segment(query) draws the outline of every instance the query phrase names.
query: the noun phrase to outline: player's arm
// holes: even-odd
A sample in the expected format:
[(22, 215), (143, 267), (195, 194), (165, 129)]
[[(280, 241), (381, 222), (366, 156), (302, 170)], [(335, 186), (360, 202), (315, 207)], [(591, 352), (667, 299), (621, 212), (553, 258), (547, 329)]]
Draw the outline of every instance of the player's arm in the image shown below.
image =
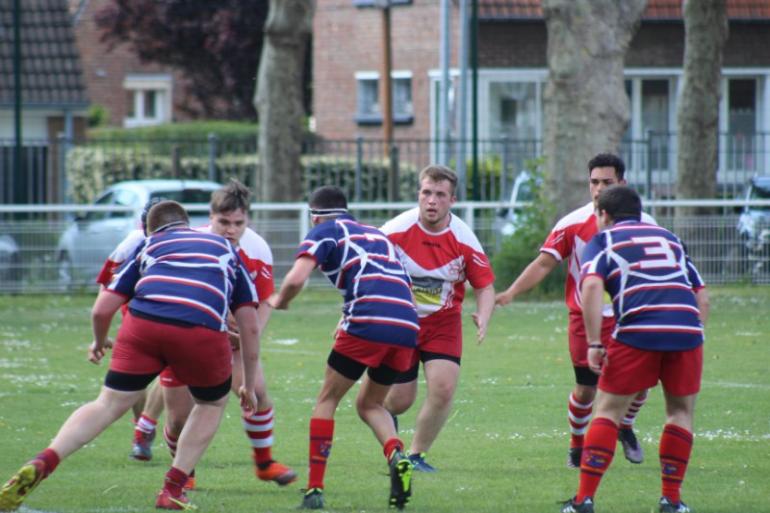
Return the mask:
[(472, 317), (477, 327), (477, 342), (481, 345), (486, 335), (487, 327), (495, 306), (495, 293), (493, 285), (492, 284), (479, 289), (474, 289), (477, 307), (475, 312)]
[(604, 282), (602, 278), (598, 276), (590, 275), (584, 278), (581, 283), (581, 303), (588, 344), (588, 361), (590, 369), (595, 373), (600, 374), (605, 353), (601, 340), (602, 314), (603, 306)]
[(270, 307), (277, 309), (287, 309), (291, 300), (299, 294), (307, 280), (316, 266), (316, 261), (312, 256), (306, 255), (301, 255), (296, 259), (292, 268), (286, 275), (283, 281), (279, 292), (272, 295), (267, 302)]
[(106, 348), (111, 347), (112, 343), (108, 336), (111, 321), (114, 315), (120, 308), (127, 298), (124, 296), (107, 290), (103, 290), (99, 292), (92, 309), (91, 315), (92, 319), (92, 328), (94, 339), (89, 349), (89, 361), (97, 363), (102, 359)]
[(705, 287), (701, 288), (695, 292), (696, 301), (699, 312), (699, 317), (704, 327), (705, 327), (709, 314), (710, 308), (710, 303), (708, 293)]
[(540, 283), (560, 262), (551, 254), (546, 252), (541, 252), (521, 273), (510, 286), (510, 287), (496, 296), (495, 301), (497, 305), (505, 305), (511, 302), (519, 295), (531, 289)]
[(254, 394), (256, 383), (259, 354), (259, 333), (257, 325), (257, 310), (251, 305), (244, 305), (233, 312), (238, 328), (242, 361), (243, 383), (239, 390), (239, 394), (243, 407), (251, 411), (256, 411), (257, 405), (257, 400)]

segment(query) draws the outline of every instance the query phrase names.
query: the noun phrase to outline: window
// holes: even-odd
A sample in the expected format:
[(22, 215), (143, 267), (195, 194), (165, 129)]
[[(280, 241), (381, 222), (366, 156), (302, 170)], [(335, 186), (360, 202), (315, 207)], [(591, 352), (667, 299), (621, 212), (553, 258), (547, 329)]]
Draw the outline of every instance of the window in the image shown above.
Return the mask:
[[(382, 109), (380, 104), (379, 79), (379, 74), (375, 72), (360, 72), (356, 74), (357, 88), (357, 103), (356, 122), (361, 125), (378, 125), (382, 123)], [(391, 77), (393, 118), (394, 124), (411, 124), (413, 120), (413, 110), (411, 80), (412, 76), (410, 71), (393, 71)]]
[(126, 92), (126, 115), (123, 123), (125, 127), (130, 127), (154, 125), (171, 121), (171, 102), (172, 80), (170, 75), (162, 74), (132, 74), (126, 76), (123, 85)]
[(493, 137), (506, 137), (513, 140), (533, 140), (537, 138), (537, 97), (536, 92), (537, 84), (533, 82), (489, 82), (489, 113), (490, 127)]
[(386, 4), (391, 6), (402, 5), (407, 5), (412, 3), (412, 0), (353, 0), (353, 5), (360, 8), (365, 7), (382, 7)]
[(757, 165), (756, 157), (757, 105), (757, 80), (753, 78), (736, 78), (728, 80), (727, 85), (727, 131), (726, 138), (727, 160), (726, 164), (729, 169), (736, 169), (754, 171)]

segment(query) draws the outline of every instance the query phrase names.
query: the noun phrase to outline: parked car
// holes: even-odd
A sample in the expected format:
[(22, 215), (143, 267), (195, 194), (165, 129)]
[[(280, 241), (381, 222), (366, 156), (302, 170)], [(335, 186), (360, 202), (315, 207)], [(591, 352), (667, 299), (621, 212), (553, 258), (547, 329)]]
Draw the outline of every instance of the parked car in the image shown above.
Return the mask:
[(748, 270), (755, 273), (760, 271), (770, 263), (770, 206), (752, 206), (747, 203), (754, 200), (770, 200), (770, 176), (759, 176), (751, 179), (747, 188), (745, 199), (747, 204), (742, 209), (737, 226), (740, 244), (736, 255), (731, 255), (731, 263), (736, 264), (732, 259), (736, 257), (741, 272)]
[(20, 255), (19, 247), (13, 237), (4, 234), (0, 236), (0, 291), (18, 283), (21, 278)]
[(532, 180), (532, 176), (526, 171), (521, 171), (514, 180), (510, 193), (503, 196), (503, 200), (509, 202), (515, 206), (507, 208), (503, 208), (498, 211), (498, 217), (495, 224), (498, 232), (505, 236), (513, 235), (517, 228), (523, 204), (533, 201)]
[[(133, 230), (140, 227), (142, 209), (151, 198), (160, 197), (186, 204), (195, 203), (208, 203), (212, 192), (221, 188), (221, 184), (207, 181), (187, 180), (140, 180), (120, 182), (112, 185), (97, 197), (93, 205), (121, 207), (129, 207), (129, 210), (101, 211), (90, 210), (82, 214), (78, 214), (59, 239), (56, 252), (59, 280), (60, 284), (65, 287), (76, 285), (93, 284), (104, 262), (111, 252), (124, 237)], [(191, 225), (205, 224), (208, 218), (207, 214), (191, 213)]]

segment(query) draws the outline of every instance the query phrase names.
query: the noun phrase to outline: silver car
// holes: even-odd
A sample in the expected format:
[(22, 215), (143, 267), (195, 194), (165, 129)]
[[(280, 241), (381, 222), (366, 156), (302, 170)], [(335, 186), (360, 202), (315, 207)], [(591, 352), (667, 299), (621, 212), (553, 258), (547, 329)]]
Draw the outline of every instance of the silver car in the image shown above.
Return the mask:
[[(138, 180), (121, 182), (112, 185), (96, 198), (94, 205), (98, 206), (115, 207), (115, 210), (89, 210), (75, 216), (74, 220), (66, 229), (59, 240), (56, 253), (60, 286), (69, 287), (79, 285), (92, 285), (105, 261), (114, 248), (133, 230), (140, 227), (142, 209), (151, 198), (160, 197), (185, 204), (198, 203), (208, 203), (212, 192), (223, 186), (215, 182), (192, 180)], [(207, 223), (208, 216), (206, 212), (191, 213), (191, 225), (199, 225)]]

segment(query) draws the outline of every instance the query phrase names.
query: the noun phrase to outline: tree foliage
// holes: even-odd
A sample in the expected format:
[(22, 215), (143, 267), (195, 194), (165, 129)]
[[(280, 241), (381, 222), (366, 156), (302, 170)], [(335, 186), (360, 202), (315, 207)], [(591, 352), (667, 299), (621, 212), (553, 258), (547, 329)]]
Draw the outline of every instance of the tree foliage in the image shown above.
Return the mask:
[(112, 0), (97, 12), (95, 22), (102, 31), (102, 40), (114, 46), (124, 43), (129, 44), (141, 60), (171, 66), (181, 71), (186, 79), (184, 86), (187, 92), (195, 101), (181, 107), (191, 113), (211, 118), (253, 120), (257, 116), (252, 101), (255, 89), (256, 73), (262, 51), (263, 31), (268, 12), (268, 0), (228, 0), (206, 1), (174, 0)]

